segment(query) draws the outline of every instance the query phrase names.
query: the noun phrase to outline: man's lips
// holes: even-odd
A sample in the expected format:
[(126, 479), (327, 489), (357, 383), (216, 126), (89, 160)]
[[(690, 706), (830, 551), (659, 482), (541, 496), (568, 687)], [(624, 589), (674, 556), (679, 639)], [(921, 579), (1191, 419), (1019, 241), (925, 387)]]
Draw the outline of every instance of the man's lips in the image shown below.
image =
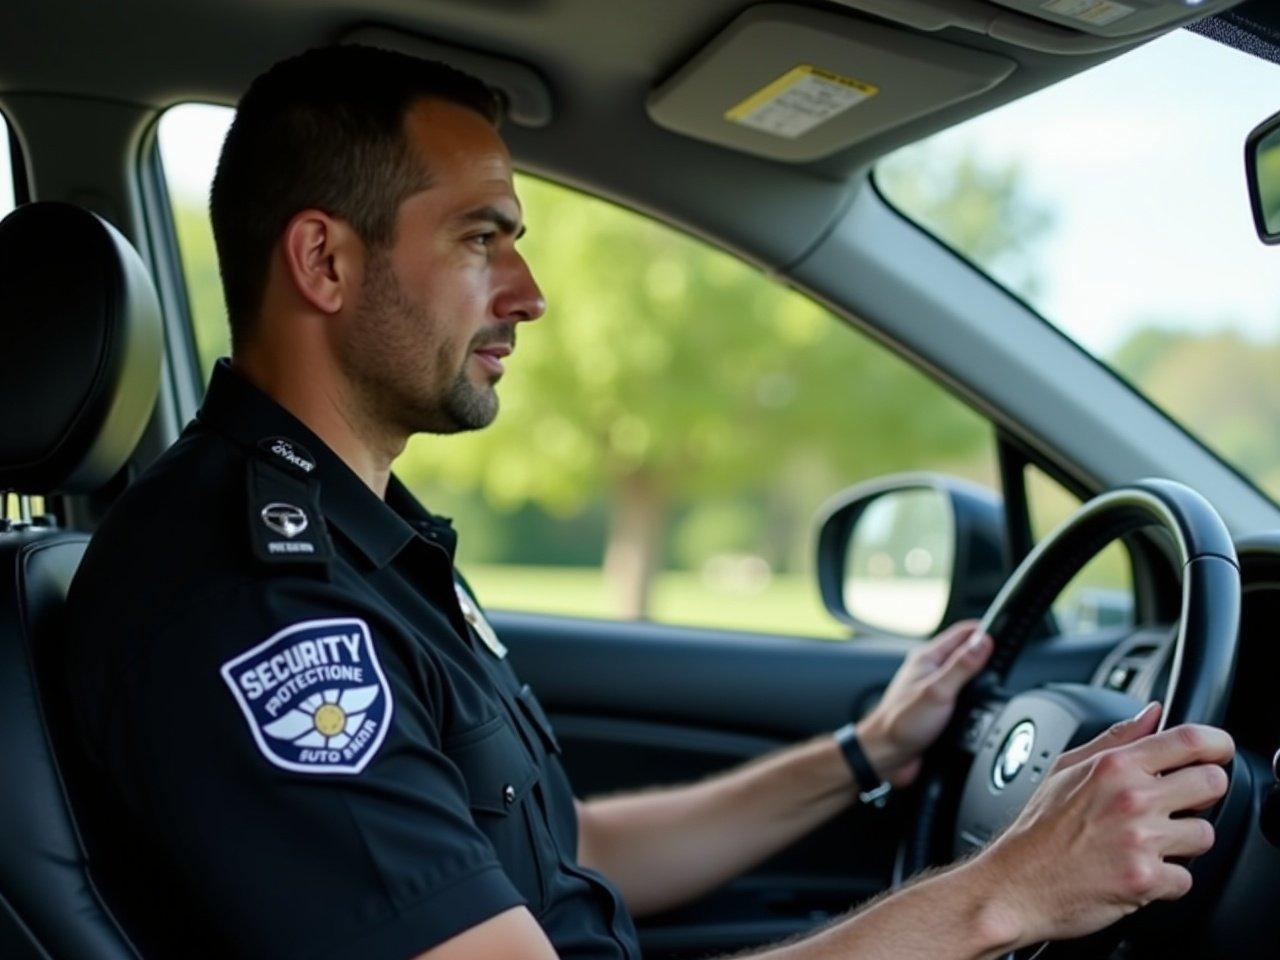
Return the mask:
[(492, 373), (500, 374), (505, 370), (501, 360), (512, 352), (511, 346), (503, 344), (494, 344), (485, 347), (477, 348), (474, 352), (480, 363)]

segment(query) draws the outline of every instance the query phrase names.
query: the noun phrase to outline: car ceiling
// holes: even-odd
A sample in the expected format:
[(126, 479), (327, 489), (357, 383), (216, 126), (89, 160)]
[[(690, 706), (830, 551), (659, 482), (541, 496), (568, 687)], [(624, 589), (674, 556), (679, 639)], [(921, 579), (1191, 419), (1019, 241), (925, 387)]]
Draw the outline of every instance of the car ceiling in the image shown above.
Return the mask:
[[(797, 165), (766, 160), (682, 136), (656, 125), (645, 111), (646, 96), (751, 4), (736, 0), (632, 0), (624, 4), (584, 0), (388, 0), (123, 0), (87, 4), (79, 0), (5, 0), (0, 16), (0, 96), (31, 93), (95, 98), (160, 107), (187, 100), (233, 103), (252, 77), (271, 63), (307, 47), (332, 42), (356, 26), (375, 24), (526, 63), (543, 75), (553, 97), (553, 122), (537, 130), (508, 124), (504, 131), (518, 165), (654, 213), (730, 248), (768, 269), (783, 270), (806, 254), (842, 214), (860, 170), (887, 151), (1040, 88), (1118, 54), (1123, 48), (1080, 56), (1038, 52), (951, 27), (932, 36), (1015, 59), (1018, 69), (994, 89), (867, 139), (822, 160)], [(796, 4), (874, 20), (835, 2)]]

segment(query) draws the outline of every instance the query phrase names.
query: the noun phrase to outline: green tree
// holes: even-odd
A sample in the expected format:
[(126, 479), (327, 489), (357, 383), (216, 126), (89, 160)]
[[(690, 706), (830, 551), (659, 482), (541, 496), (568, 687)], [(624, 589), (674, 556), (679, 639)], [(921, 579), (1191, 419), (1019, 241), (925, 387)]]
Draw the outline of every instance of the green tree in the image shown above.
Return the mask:
[(893, 153), (876, 167), (876, 181), (896, 205), (958, 252), (1026, 297), (1034, 299), (1039, 291), (1040, 279), (1035, 256), (1038, 244), (1053, 226), (1052, 210), (1030, 196), (1019, 163), (1007, 160), (997, 165), (983, 160), (975, 150), (958, 153), (925, 145)]
[(1280, 435), (1274, 427), (1280, 419), (1280, 339), (1251, 339), (1223, 324), (1222, 330), (1197, 332), (1153, 321), (1131, 334), (1112, 356), (1112, 365), (1159, 405), (1274, 496), (1280, 495)]
[[(499, 389), (503, 410), (494, 425), (473, 435), (415, 438), (398, 469), (411, 484), (444, 483), (458, 490), (479, 488), (489, 501), (509, 509), (530, 501), (567, 516), (603, 492), (610, 500), (605, 569), (620, 615), (643, 617), (674, 512), (681, 504), (751, 493), (785, 511), (787, 502), (810, 502), (839, 485), (912, 463), (966, 458), (984, 442), (985, 423), (925, 378), (803, 296), (770, 281), (743, 263), (645, 217), (523, 176), (517, 184), (531, 232), (521, 245), (551, 305), (546, 320), (519, 328), (517, 349)], [(980, 263), (1005, 253), (1048, 224), (1043, 215), (1027, 215), (1015, 174), (962, 163), (952, 185), (926, 202), (930, 220), (954, 226), (963, 250)], [(892, 172), (897, 185), (911, 184), (906, 166)]]

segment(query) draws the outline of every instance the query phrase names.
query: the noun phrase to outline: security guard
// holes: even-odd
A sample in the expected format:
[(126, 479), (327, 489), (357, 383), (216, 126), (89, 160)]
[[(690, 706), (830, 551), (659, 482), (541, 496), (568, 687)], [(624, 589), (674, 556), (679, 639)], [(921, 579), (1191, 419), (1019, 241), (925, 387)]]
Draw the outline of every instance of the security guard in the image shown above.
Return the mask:
[[(510, 907), (527, 904), (567, 955), (636, 957), (634, 928), (613, 887), (576, 863), (577, 823), (555, 736), (531, 690), (519, 683), (500, 644), (453, 564), (456, 536), (449, 522), (424, 510), (394, 477), (382, 500), (301, 422), (224, 363), (218, 363), (198, 417), (99, 530), (75, 587), (72, 609), (95, 612), (76, 632), (77, 697), (90, 754), (110, 776), (131, 822), (164, 857), (108, 855), (144, 932), (156, 927), (156, 887), (183, 889), (159, 956), (189, 956), (222, 930), (217, 956), (320, 957), (345, 944), (349, 956), (410, 956)], [(143, 591), (119, 590), (117, 559), (127, 556)], [(177, 883), (156, 884), (157, 865), (176, 855)]]
[[(345, 958), (455, 960), (635, 960), (639, 954), (631, 916), (693, 900), (883, 785), (908, 783), (992, 645), (963, 624), (911, 653), (868, 719), (702, 784), (575, 805), (552, 729), (453, 564), (456, 537), (448, 521), (424, 510), (389, 471), (411, 433), (480, 429), (497, 415), (496, 385), (520, 324), (540, 317), (544, 301), (515, 245), (521, 216), (491, 91), (448, 68), (362, 47), (316, 50), (273, 67), (246, 92), (221, 156), (210, 205), (232, 332), (232, 361), (218, 363), (197, 419), (116, 503), (92, 541), (68, 597), (70, 697), (89, 775), (78, 777), (96, 869), (147, 957)], [(1177, 895), (1184, 871), (1160, 860), (1204, 849), (1170, 813), (1215, 798), (1209, 784), (1139, 810), (1114, 802), (1121, 790), (1168, 798), (1179, 789), (1161, 771), (1225, 758), (1230, 740), (1149, 738), (1159, 711), (1151, 711), (1074, 755), (1006, 834), (974, 861), (918, 885), (771, 957), (977, 957), (1042, 937), (1087, 932), (1156, 896)], [(1097, 777), (1084, 760), (1102, 750), (1125, 751)], [(1119, 848), (1152, 879), (1138, 890)]]

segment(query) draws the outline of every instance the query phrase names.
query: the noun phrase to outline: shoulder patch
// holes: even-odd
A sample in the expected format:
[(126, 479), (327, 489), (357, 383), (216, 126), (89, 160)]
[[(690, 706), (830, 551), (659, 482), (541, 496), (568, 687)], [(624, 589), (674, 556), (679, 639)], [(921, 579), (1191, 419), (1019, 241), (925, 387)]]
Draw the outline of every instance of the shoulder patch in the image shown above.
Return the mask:
[(264, 757), (277, 767), (294, 772), (326, 774), (359, 774), (373, 758), (384, 740), (393, 712), (390, 689), (377, 658), (367, 623), (359, 618), (305, 620), (281, 630), (258, 645), (221, 665), (221, 673), (249, 724), (251, 734)]

